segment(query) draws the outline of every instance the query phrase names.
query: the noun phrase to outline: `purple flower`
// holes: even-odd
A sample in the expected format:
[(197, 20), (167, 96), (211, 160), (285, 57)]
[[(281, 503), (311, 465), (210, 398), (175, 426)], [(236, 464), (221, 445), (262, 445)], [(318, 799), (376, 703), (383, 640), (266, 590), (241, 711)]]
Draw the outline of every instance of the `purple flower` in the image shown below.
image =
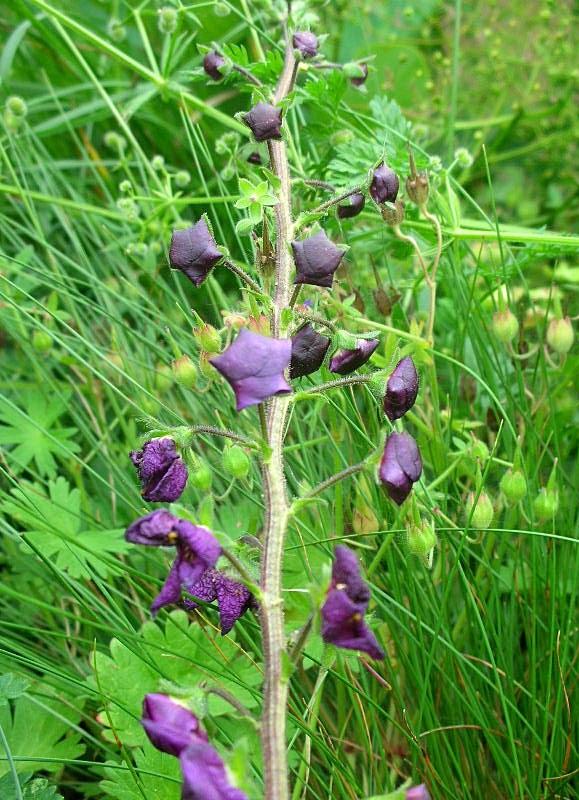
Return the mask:
[(304, 240), (299, 241), (295, 240), (291, 242), (297, 272), (294, 284), (305, 284), (324, 287), (332, 287), (333, 276), (343, 257), (344, 251), (332, 243), (323, 230)]
[(243, 328), (235, 340), (221, 355), (210, 359), (210, 363), (224, 376), (234, 390), (237, 402), (236, 407), (239, 411), (251, 405), (257, 404), (274, 395), (286, 394), (292, 391), (284, 376), (284, 370), (288, 367), (291, 356), (291, 340), (266, 337)]
[(248, 800), (245, 793), (231, 785), (224, 762), (214, 748), (207, 743), (195, 742), (182, 751), (179, 758), (183, 777), (183, 787), (182, 800)]
[(174, 502), (180, 497), (185, 487), (188, 476), (188, 469), (177, 452), (174, 440), (169, 437), (163, 437), (150, 440), (145, 443), (141, 451), (132, 451), (129, 456), (137, 471), (142, 487), (142, 496), (145, 500), (153, 502)]
[(407, 433), (392, 432), (387, 439), (380, 465), (379, 476), (391, 499), (400, 506), (411, 492), (412, 486), (420, 477), (422, 470), (422, 463), (420, 453), (416, 442), (412, 436)]
[(125, 534), (127, 541), (148, 546), (175, 546), (177, 553), (166, 580), (159, 594), (152, 603), (151, 610), (154, 615), (161, 607), (179, 602), (183, 585), (192, 585), (198, 582), (206, 571), (214, 566), (221, 553), (221, 547), (212, 532), (204, 527), (197, 526), (186, 520), (176, 517), (164, 509), (159, 509), (133, 522), (128, 528)]
[(330, 339), (320, 334), (308, 323), (298, 330), (291, 339), (292, 345), (289, 375), (291, 379), (308, 375), (318, 370), (322, 364), (330, 344)]
[(225, 64), (226, 62), (225, 58), (215, 51), (211, 51), (205, 55), (203, 62), (203, 67), (206, 74), (214, 80), (217, 81), (221, 80), (223, 76), (221, 69)]
[[(251, 608), (257, 607), (254, 597), (244, 585), (230, 578), (221, 571), (215, 569), (211, 569), (206, 571), (199, 581), (193, 585), (186, 587), (187, 592), (200, 600), (209, 603), (217, 600), (220, 618), (221, 635), (226, 635), (233, 627), (235, 623)], [(194, 609), (198, 607), (198, 603), (186, 597), (182, 604), (189, 609)]]
[(359, 63), (358, 65), (361, 69), (363, 73), (362, 75), (355, 77), (350, 77), (351, 84), (357, 87), (362, 86), (366, 82), (369, 72), (368, 67), (366, 63)]
[(370, 187), (370, 194), (376, 203), (381, 204), (388, 202), (395, 203), (399, 188), (399, 179), (395, 172), (385, 164), (383, 163), (375, 169)]
[(293, 35), (292, 43), (294, 48), (299, 51), (304, 59), (309, 59), (315, 57), (318, 52), (318, 48), (319, 44), (318, 39), (314, 34), (308, 31), (303, 31), (297, 32)]
[(178, 757), (184, 749), (194, 742), (207, 742), (207, 736), (199, 727), (199, 722), (196, 716), (184, 706), (163, 694), (151, 693), (146, 695), (143, 704), (141, 723), (150, 741), (158, 750)]
[(321, 610), (322, 620), (322, 637), (324, 641), (346, 649), (365, 651), (372, 659), (384, 659), (384, 654), (372, 632), (364, 620), (370, 598), (369, 588), (361, 576), (358, 558), (348, 547), (338, 546), (335, 550), (335, 556), (332, 573), (332, 581), (324, 604)]
[(181, 270), (196, 286), (201, 285), (211, 270), (224, 257), (219, 250), (205, 219), (202, 217), (197, 223), (184, 230), (175, 230), (172, 236), (169, 254), (170, 263), (172, 268)]
[(388, 418), (393, 421), (402, 417), (415, 403), (419, 387), (419, 380), (417, 371), (413, 361), (409, 356), (400, 360), (387, 381), (384, 402), (384, 410)]
[(360, 339), (354, 349), (348, 350), (342, 350), (332, 357), (329, 368), (331, 372), (343, 375), (349, 374), (367, 362), (378, 346), (380, 340), (374, 339), (368, 340), (364, 339)]
[(421, 784), (410, 788), (405, 792), (405, 800), (430, 800), (430, 795), (425, 784)]
[(256, 141), (260, 142), (272, 139), (281, 139), (282, 112), (280, 108), (264, 103), (258, 103), (247, 113), (243, 117), (244, 122), (251, 130)]
[(337, 206), (337, 214), (340, 219), (352, 218), (361, 213), (365, 205), (365, 197), (363, 193), (359, 192), (355, 192), (347, 197), (344, 201)]

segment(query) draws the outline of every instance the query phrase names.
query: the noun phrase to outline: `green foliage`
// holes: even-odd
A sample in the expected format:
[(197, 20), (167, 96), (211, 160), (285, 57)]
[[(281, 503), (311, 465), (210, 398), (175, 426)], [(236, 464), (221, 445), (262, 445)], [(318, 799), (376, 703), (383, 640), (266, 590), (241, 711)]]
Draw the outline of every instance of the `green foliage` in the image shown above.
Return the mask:
[(143, 796), (149, 800), (178, 800), (181, 796), (181, 783), (179, 763), (175, 758), (155, 749), (149, 742), (144, 742), (143, 747), (136, 748), (133, 755), (135, 764), (134, 771), (109, 761), (103, 770), (106, 777), (100, 785), (107, 798), (116, 798), (120, 800), (143, 800)]
[[(33, 778), (30, 773), (18, 773), (18, 781), (20, 785), (22, 800), (64, 800), (63, 796), (57, 792), (57, 788), (44, 778)], [(8, 774), (0, 777), (0, 796), (5, 800), (19, 800), (13, 778), (12, 774)]]

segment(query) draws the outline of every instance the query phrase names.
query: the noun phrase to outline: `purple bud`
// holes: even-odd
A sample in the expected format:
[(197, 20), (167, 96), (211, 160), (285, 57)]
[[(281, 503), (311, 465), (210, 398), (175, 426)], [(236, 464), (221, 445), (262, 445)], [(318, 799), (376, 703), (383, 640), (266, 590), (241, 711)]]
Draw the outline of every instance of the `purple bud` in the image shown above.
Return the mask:
[(173, 502), (179, 499), (185, 487), (188, 476), (188, 470), (177, 451), (174, 440), (169, 437), (163, 437), (147, 441), (141, 451), (131, 451), (130, 458), (137, 470), (142, 487), (142, 497), (146, 500), (152, 502)]
[(238, 411), (251, 405), (257, 404), (270, 397), (276, 395), (291, 393), (292, 389), (284, 377), (284, 370), (288, 367), (291, 356), (291, 340), (266, 337), (243, 328), (235, 340), (221, 355), (210, 359), (210, 363), (223, 375), (230, 384), (235, 393)]
[(333, 277), (343, 257), (344, 251), (336, 246), (326, 235), (324, 231), (319, 231), (318, 233), (306, 239), (299, 241), (295, 240), (291, 242), (296, 268), (295, 284), (305, 284), (324, 287), (332, 287)]
[(193, 713), (181, 704), (162, 694), (150, 693), (145, 696), (143, 703), (143, 709), (141, 723), (150, 741), (158, 750), (178, 757), (181, 752), (191, 744), (198, 742), (207, 742), (207, 735), (200, 729), (198, 719)]
[(223, 76), (220, 70), (226, 63), (225, 58), (215, 51), (211, 51), (205, 55), (203, 62), (203, 67), (207, 75), (216, 81), (222, 80)]
[(329, 368), (331, 372), (343, 375), (348, 374), (365, 364), (379, 345), (379, 340), (375, 339), (370, 340), (360, 339), (354, 349), (348, 350), (342, 350), (332, 357)]
[(314, 57), (317, 55), (319, 46), (318, 39), (314, 34), (308, 31), (301, 31), (294, 34), (292, 41), (294, 49), (299, 50), (304, 59), (309, 59)]
[(282, 110), (278, 107), (263, 103), (259, 103), (243, 116), (244, 123), (251, 129), (256, 141), (260, 142), (272, 139), (281, 139)]
[(344, 202), (340, 203), (337, 208), (337, 214), (340, 219), (352, 218), (361, 213), (365, 205), (365, 196), (360, 192), (355, 192), (347, 197)]
[(427, 789), (425, 784), (421, 784), (407, 789), (405, 795), (405, 800), (430, 800), (430, 795)]
[(379, 470), (379, 478), (384, 485), (391, 499), (400, 506), (411, 492), (413, 484), (419, 479), (422, 472), (422, 463), (420, 453), (416, 442), (412, 436), (405, 432), (401, 433), (393, 432), (387, 439)]
[(196, 286), (201, 285), (211, 270), (223, 257), (203, 216), (197, 223), (184, 230), (175, 230), (172, 236), (169, 254), (170, 263), (172, 268), (181, 270)]
[[(251, 608), (257, 607), (254, 597), (244, 585), (230, 578), (219, 570), (209, 569), (196, 584), (186, 587), (187, 591), (196, 598), (206, 603), (210, 603), (217, 600), (220, 618), (221, 635), (226, 635), (233, 627), (235, 623)], [(194, 609), (199, 606), (194, 600), (185, 599), (183, 603), (186, 608)]]
[(404, 416), (415, 403), (419, 387), (419, 379), (413, 360), (408, 356), (399, 361), (389, 378), (386, 385), (386, 393), (384, 399), (384, 410), (388, 418), (393, 421)]
[(262, 163), (262, 159), (260, 153), (256, 151), (254, 151), (249, 155), (247, 159), (248, 163), (250, 163), (256, 165), (261, 165)]
[(245, 793), (231, 785), (225, 765), (219, 754), (210, 744), (201, 742), (192, 744), (180, 753), (180, 762), (183, 778), (182, 800), (248, 800)]
[(370, 194), (376, 203), (381, 204), (388, 202), (394, 203), (397, 197), (399, 186), (399, 181), (398, 177), (394, 171), (383, 163), (375, 169), (370, 187)]
[(366, 81), (369, 73), (367, 63), (359, 63), (358, 66), (362, 69), (363, 75), (355, 77), (350, 77), (351, 84), (357, 87), (362, 86)]
[(308, 375), (318, 370), (322, 364), (330, 344), (330, 339), (320, 334), (308, 323), (299, 330), (291, 339), (292, 345), (291, 357), (289, 373), (290, 378), (293, 379)]

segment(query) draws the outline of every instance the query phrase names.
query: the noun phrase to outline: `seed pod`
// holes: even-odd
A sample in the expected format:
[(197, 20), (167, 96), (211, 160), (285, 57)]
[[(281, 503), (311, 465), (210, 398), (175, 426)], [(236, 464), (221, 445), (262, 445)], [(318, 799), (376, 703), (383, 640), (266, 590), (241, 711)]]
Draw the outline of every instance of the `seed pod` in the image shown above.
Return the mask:
[(562, 318), (558, 318), (552, 319), (548, 327), (546, 337), (548, 343), (552, 350), (557, 353), (563, 355), (567, 354), (572, 348), (574, 341), (574, 330), (569, 316)]
[(559, 498), (557, 489), (547, 487), (543, 487), (536, 497), (533, 505), (534, 511), (539, 520), (544, 521), (552, 519), (556, 515), (559, 505)]
[(475, 508), (473, 508), (476, 496), (474, 493), (470, 493), (467, 499), (465, 510), (467, 521), (470, 516), (470, 526), (477, 529), (488, 529), (492, 523), (494, 515), (494, 510), (493, 505), (489, 497), (485, 492), (481, 492), (478, 497)]
[(502, 311), (498, 311), (493, 315), (492, 326), (494, 332), (498, 339), (505, 344), (511, 341), (517, 336), (519, 329), (519, 324), (517, 319), (508, 308)]
[(211, 51), (204, 56), (203, 63), (203, 67), (206, 74), (215, 81), (220, 81), (224, 76), (225, 72), (224, 68), (226, 64), (226, 59), (216, 51)]
[(247, 113), (242, 117), (244, 122), (251, 130), (256, 141), (260, 142), (272, 139), (278, 140), (282, 138), (281, 128), (282, 120), (282, 112), (280, 108), (266, 103), (258, 103)]
[(32, 336), (32, 345), (35, 350), (40, 353), (47, 353), (53, 347), (53, 339), (48, 332), (41, 330), (35, 330)]
[(225, 472), (235, 478), (240, 479), (247, 477), (250, 469), (250, 461), (248, 456), (241, 446), (235, 444), (225, 448), (222, 455), (222, 465)]
[(417, 371), (413, 361), (409, 356), (400, 360), (387, 381), (384, 402), (384, 410), (388, 418), (393, 421), (404, 416), (415, 403), (419, 387), (419, 380)]
[(427, 556), (437, 543), (437, 539), (433, 524), (429, 522), (424, 521), (419, 525), (413, 525), (408, 528), (407, 533), (407, 542), (408, 550), (413, 554), (422, 557)]
[(503, 494), (509, 505), (516, 505), (524, 498), (527, 493), (527, 483), (523, 474), (520, 470), (508, 470), (503, 476), (500, 482), (500, 487)]
[(174, 376), (178, 383), (184, 387), (190, 389), (195, 388), (197, 380), (198, 369), (189, 356), (184, 355), (173, 361), (172, 367)]
[(394, 203), (397, 197), (399, 189), (399, 181), (398, 177), (394, 171), (384, 163), (383, 163), (374, 170), (372, 181), (369, 190), (372, 197), (377, 204), (382, 204), (387, 202)]
[(337, 216), (341, 219), (352, 218), (361, 213), (365, 205), (365, 196), (360, 192), (356, 192), (352, 194), (337, 206)]
[(318, 233), (306, 239), (299, 241), (295, 240), (291, 242), (296, 268), (295, 284), (305, 284), (331, 288), (334, 274), (341, 262), (345, 252), (336, 246), (326, 235), (324, 231), (319, 231)]
[(312, 33), (308, 31), (303, 31), (299, 32), (296, 32), (293, 36), (292, 42), (294, 49), (298, 50), (304, 59), (309, 59), (314, 57), (317, 55), (319, 45), (318, 38)]
[(190, 483), (196, 488), (203, 492), (207, 492), (211, 488), (212, 482), (212, 472), (206, 461), (199, 459), (195, 459), (195, 463), (193, 467), (190, 471)]
[(213, 267), (223, 259), (223, 255), (219, 250), (207, 223), (203, 216), (197, 223), (184, 230), (175, 230), (172, 236), (169, 254), (169, 259), (172, 268), (181, 270), (196, 286), (200, 286), (205, 280)]
[(173, 376), (171, 368), (167, 365), (161, 363), (156, 369), (154, 379), (154, 383), (156, 390), (160, 393), (165, 393), (173, 386)]
[(413, 484), (419, 479), (422, 472), (422, 461), (417, 443), (410, 434), (394, 432), (387, 438), (379, 469), (379, 477), (389, 496), (397, 505), (401, 505), (411, 492)]
[(292, 338), (292, 351), (289, 372), (290, 379), (293, 379), (308, 375), (316, 371), (321, 367), (330, 344), (330, 339), (320, 334), (308, 323), (301, 328)]
[(193, 334), (194, 338), (202, 351), (213, 354), (219, 353), (221, 349), (221, 337), (218, 331), (210, 324), (204, 324), (193, 329)]

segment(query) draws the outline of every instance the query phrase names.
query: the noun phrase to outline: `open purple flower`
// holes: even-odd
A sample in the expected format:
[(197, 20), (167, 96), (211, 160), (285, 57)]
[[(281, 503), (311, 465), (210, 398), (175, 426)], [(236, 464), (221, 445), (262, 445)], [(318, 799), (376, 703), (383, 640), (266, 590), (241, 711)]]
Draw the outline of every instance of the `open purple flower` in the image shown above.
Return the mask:
[(179, 757), (183, 778), (182, 800), (247, 800), (246, 794), (232, 785), (228, 776), (225, 764), (215, 749), (209, 744), (195, 742), (182, 751)]
[(224, 76), (221, 70), (226, 63), (225, 58), (215, 51), (211, 51), (205, 55), (203, 62), (203, 67), (206, 74), (214, 80), (217, 81), (221, 80)]
[(324, 604), (321, 610), (322, 620), (322, 637), (324, 641), (346, 649), (365, 651), (372, 659), (384, 659), (384, 653), (364, 619), (370, 599), (370, 590), (361, 575), (357, 557), (348, 547), (338, 546), (335, 550), (335, 556), (332, 572), (332, 581)]
[(201, 285), (215, 265), (224, 258), (219, 250), (205, 219), (202, 217), (197, 223), (184, 230), (175, 230), (172, 236), (169, 254), (170, 263), (172, 268), (181, 270), (196, 286)]
[(405, 800), (430, 800), (430, 795), (425, 784), (421, 784), (410, 788), (406, 790), (405, 795)]
[(330, 344), (330, 339), (320, 334), (308, 323), (298, 330), (291, 339), (292, 345), (289, 375), (291, 379), (308, 375), (318, 370), (322, 364)]
[(399, 361), (389, 378), (386, 385), (386, 393), (384, 399), (384, 410), (388, 418), (393, 421), (402, 417), (415, 403), (419, 387), (419, 380), (417, 371), (413, 361), (410, 357), (406, 357)]
[(270, 397), (276, 395), (291, 393), (292, 389), (284, 377), (284, 370), (288, 367), (291, 356), (291, 340), (266, 337), (243, 328), (235, 340), (221, 355), (210, 359), (210, 363), (224, 376), (234, 390), (237, 402), (236, 407), (239, 411), (251, 405), (257, 404)]
[(329, 368), (331, 372), (343, 375), (348, 374), (357, 369), (367, 362), (379, 344), (379, 340), (375, 339), (368, 340), (364, 339), (359, 339), (355, 348), (350, 350), (342, 350), (332, 357)]
[(207, 735), (200, 729), (198, 718), (188, 709), (164, 694), (150, 693), (145, 696), (143, 704), (141, 723), (151, 742), (158, 750), (178, 757), (182, 751), (193, 742), (207, 742)]
[(295, 284), (305, 284), (326, 287), (332, 287), (333, 277), (343, 257), (344, 251), (336, 246), (326, 235), (324, 231), (320, 231), (309, 238), (299, 241), (295, 240), (291, 242), (297, 274), (295, 280)]
[(247, 113), (243, 117), (244, 122), (251, 130), (256, 141), (260, 142), (274, 139), (278, 140), (282, 138), (281, 128), (282, 120), (282, 112), (280, 108), (266, 103), (258, 103)]
[(422, 462), (417, 443), (410, 434), (394, 432), (387, 438), (379, 469), (379, 478), (384, 485), (390, 498), (400, 506), (411, 492), (413, 484), (419, 479), (422, 472)]
[(379, 204), (383, 204), (387, 202), (394, 203), (396, 199), (399, 188), (399, 178), (393, 170), (383, 163), (374, 170), (373, 177), (370, 187), (370, 193), (375, 202)]
[(304, 59), (309, 59), (314, 57), (317, 55), (319, 45), (318, 38), (312, 33), (308, 31), (302, 31), (300, 32), (296, 32), (293, 36), (292, 42), (294, 49), (299, 50), (299, 51)]
[(341, 219), (352, 218), (361, 213), (365, 205), (365, 197), (363, 193), (359, 192), (355, 192), (347, 197), (344, 201), (338, 204), (337, 209), (337, 216)]
[(177, 554), (166, 580), (159, 594), (152, 603), (151, 610), (154, 615), (163, 606), (179, 602), (183, 585), (193, 585), (200, 580), (205, 571), (213, 567), (221, 554), (221, 547), (212, 532), (204, 527), (197, 526), (186, 520), (176, 517), (164, 509), (159, 509), (133, 522), (128, 528), (125, 534), (127, 541), (148, 546), (175, 546)]
[(152, 502), (174, 502), (180, 497), (185, 487), (188, 476), (187, 467), (177, 452), (174, 440), (169, 437), (163, 437), (150, 440), (145, 443), (141, 451), (132, 451), (129, 456), (137, 471), (142, 487), (142, 497), (146, 500)]
[[(244, 585), (232, 579), (219, 570), (211, 569), (206, 571), (199, 581), (193, 585), (186, 587), (187, 592), (206, 603), (210, 603), (217, 600), (220, 618), (221, 635), (226, 635), (233, 627), (235, 623), (251, 608), (257, 607), (254, 597)], [(183, 602), (184, 606), (189, 609), (194, 609), (198, 607), (198, 603), (186, 597)]]

